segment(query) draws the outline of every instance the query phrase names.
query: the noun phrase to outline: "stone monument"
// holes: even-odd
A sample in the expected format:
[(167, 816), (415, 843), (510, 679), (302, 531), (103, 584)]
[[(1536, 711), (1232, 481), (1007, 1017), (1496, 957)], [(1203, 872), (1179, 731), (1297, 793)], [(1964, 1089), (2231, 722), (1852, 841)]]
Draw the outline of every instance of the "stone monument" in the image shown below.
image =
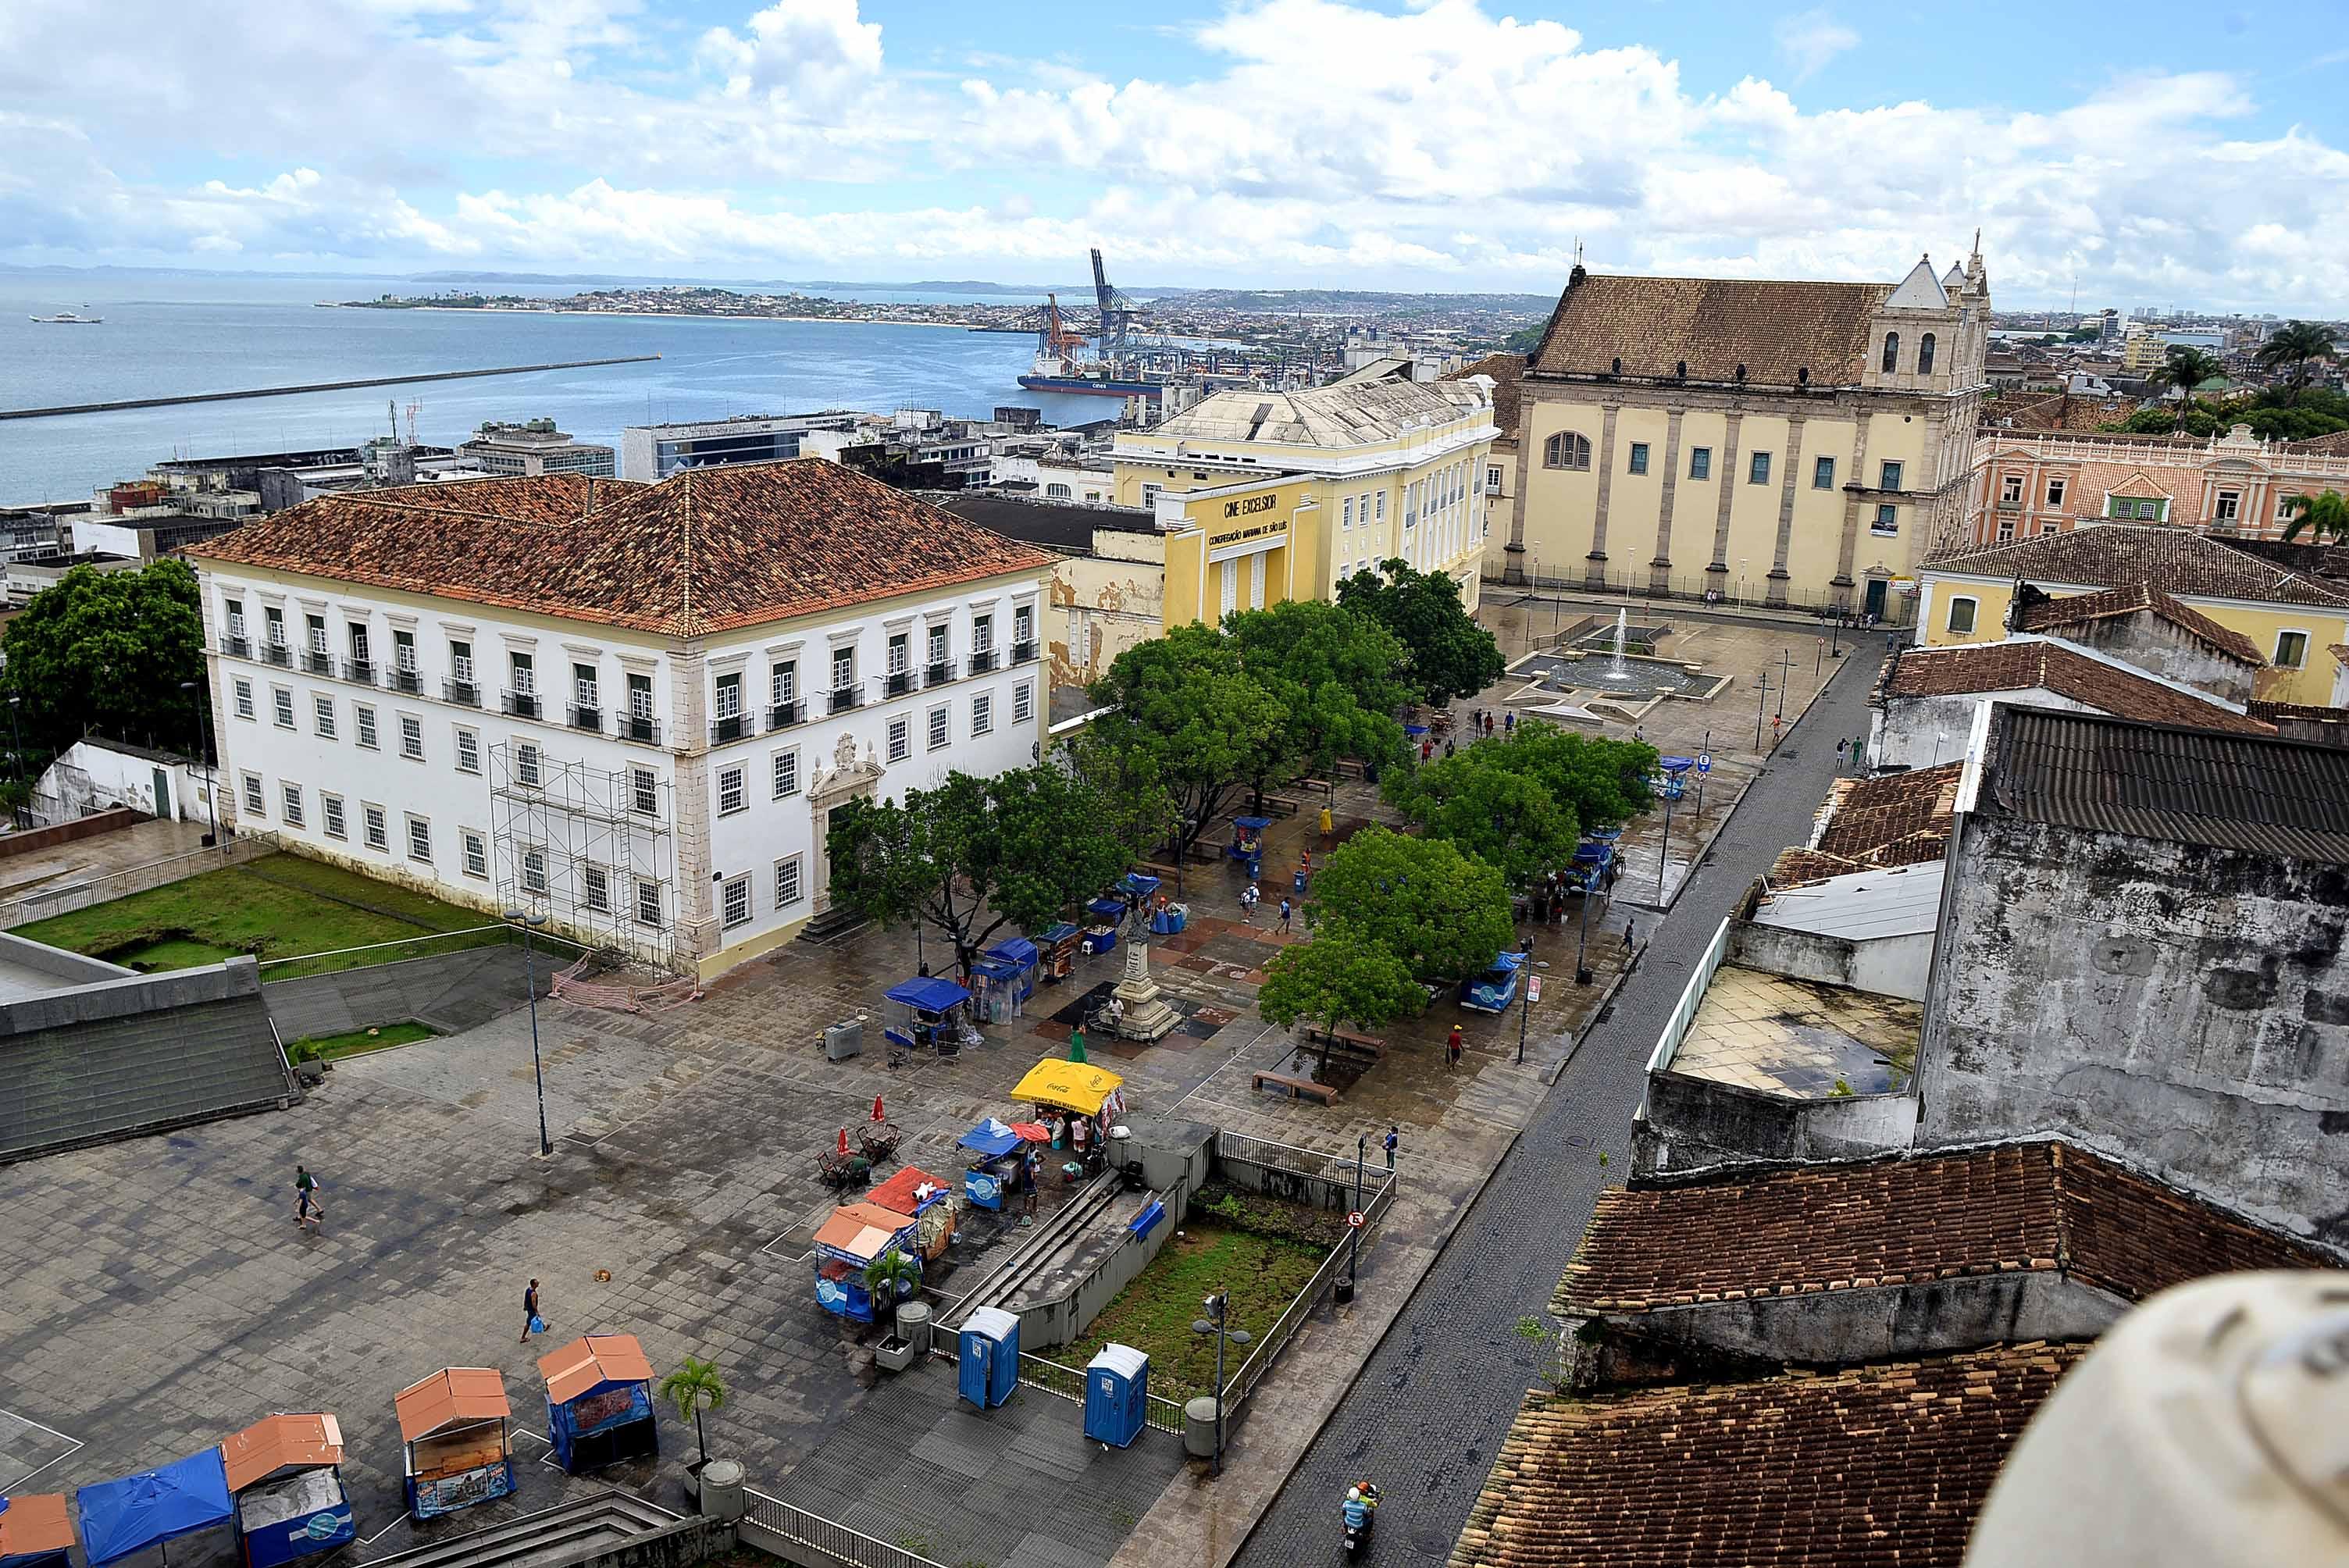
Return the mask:
[(1121, 1037), (1150, 1043), (1164, 1037), (1183, 1022), (1181, 1015), (1162, 998), (1160, 989), (1149, 975), (1146, 943), (1136, 941), (1128, 944), (1123, 979), (1112, 989), (1112, 995), (1123, 1008), (1115, 1028)]

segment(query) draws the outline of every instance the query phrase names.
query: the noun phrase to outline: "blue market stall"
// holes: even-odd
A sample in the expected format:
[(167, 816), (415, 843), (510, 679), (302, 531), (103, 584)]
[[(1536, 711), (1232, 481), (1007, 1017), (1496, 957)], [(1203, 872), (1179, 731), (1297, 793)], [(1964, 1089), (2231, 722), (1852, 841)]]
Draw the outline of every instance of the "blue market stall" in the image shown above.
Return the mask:
[(69, 1553), (74, 1542), (67, 1499), (61, 1493), (0, 1495), (0, 1568), (69, 1568)]
[(1087, 1364), (1082, 1430), (1088, 1439), (1120, 1448), (1130, 1446), (1146, 1424), (1148, 1358), (1143, 1351), (1122, 1344), (1109, 1343)]
[(1022, 1003), (1034, 995), (1040, 959), (1040, 951), (1036, 944), (1020, 937), (1012, 937), (999, 943), (986, 951), (986, 958), (1010, 966), (1016, 973), (1015, 996)]
[(1010, 1398), (1018, 1383), (1019, 1347), (1019, 1319), (1009, 1312), (990, 1305), (975, 1308), (960, 1326), (957, 1360), (958, 1395), (984, 1410), (1001, 1405)]
[(338, 1472), (345, 1447), (337, 1420), (329, 1413), (306, 1413), (267, 1416), (221, 1444), (228, 1487), (235, 1498), (234, 1525), (243, 1562), (251, 1568), (275, 1568), (302, 1557), (333, 1550), (357, 1538), (355, 1512)]
[(1072, 923), (1059, 922), (1035, 934), (1035, 941), (1040, 955), (1040, 978), (1046, 984), (1056, 984), (1071, 974), (1081, 944), (1081, 929)]
[(1678, 801), (1685, 796), (1688, 771), (1695, 767), (1695, 758), (1668, 756), (1659, 758), (1659, 772), (1650, 776), (1648, 782), (1656, 799)]
[(1526, 955), (1517, 950), (1504, 950), (1496, 955), (1490, 966), (1460, 985), (1460, 1006), (1475, 1010), (1495, 1013), (1505, 1012), (1515, 1001)]
[(1023, 1157), (1025, 1140), (1006, 1123), (990, 1117), (968, 1131), (957, 1141), (958, 1147), (971, 1150), (975, 1157), (965, 1174), (965, 1198), (976, 1207), (1000, 1211), (1007, 1191), (1013, 1184), (1018, 1161)]
[(1234, 820), (1235, 838), (1227, 851), (1228, 858), (1241, 861), (1248, 877), (1253, 881), (1260, 877), (1264, 832), (1271, 824), (1271, 819), (1254, 816), (1236, 816)]
[(1568, 891), (1585, 892), (1604, 887), (1618, 853), (1618, 846), (1612, 840), (1593, 838), (1583, 841), (1578, 848), (1571, 862), (1564, 873), (1563, 881)]
[(233, 1509), (221, 1449), (212, 1446), (171, 1465), (80, 1488), (75, 1496), (81, 1536), (88, 1568), (98, 1568), (171, 1540), (230, 1523)]
[(972, 995), (966, 988), (942, 977), (922, 976), (902, 982), (885, 992), (886, 999), (905, 1009), (900, 1023), (885, 1026), (885, 1037), (908, 1049), (927, 1048), (947, 1057), (959, 1054), (967, 1022), (960, 1013)]
[(1118, 931), (1126, 913), (1126, 903), (1122, 896), (1104, 895), (1090, 902), (1086, 907), (1090, 918), (1082, 940), (1082, 950), (1097, 956), (1113, 951), (1118, 944)]
[(556, 1461), (567, 1473), (577, 1474), (624, 1460), (658, 1452), (657, 1426), (652, 1401), (653, 1369), (635, 1335), (587, 1335), (539, 1358), (539, 1367), (546, 1382), (550, 1440)]

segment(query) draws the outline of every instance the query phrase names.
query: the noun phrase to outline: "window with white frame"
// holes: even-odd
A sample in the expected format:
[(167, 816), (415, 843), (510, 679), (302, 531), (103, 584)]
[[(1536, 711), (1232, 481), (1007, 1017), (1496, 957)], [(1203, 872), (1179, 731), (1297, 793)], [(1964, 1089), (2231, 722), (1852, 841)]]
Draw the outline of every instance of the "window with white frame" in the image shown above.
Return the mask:
[(1495, 464), (1487, 466), (1485, 472), (1485, 488), (1488, 493), (1498, 493), (1504, 489), (1505, 470), (1502, 465)]
[(1953, 597), (1950, 603), (1945, 624), (1948, 631), (1954, 634), (1971, 634), (1975, 629), (1978, 601), (1971, 597)]
[(401, 738), (400, 747), (402, 757), (420, 761), (424, 759), (424, 751), (420, 717), (403, 714), (398, 717)]
[(239, 678), (233, 682), (233, 695), (235, 716), (247, 720), (256, 719), (256, 713), (253, 685), (249, 680)]
[(293, 695), (290, 689), (283, 687), (273, 687), (274, 719), (277, 727), (290, 730), (295, 727), (295, 717)]
[(949, 738), (949, 721), (947, 706), (940, 705), (931, 708), (928, 713), (926, 743), (929, 749), (936, 749), (947, 746)]
[(975, 614), (972, 621), (972, 645), (975, 653), (984, 653), (992, 649), (992, 614)]
[(724, 882), (721, 886), (721, 916), (724, 926), (730, 928), (749, 923), (751, 918), (751, 878), (746, 874)]
[(521, 787), (533, 789), (541, 787), (543, 780), (542, 758), (539, 747), (530, 742), (517, 742), (513, 748), (515, 782)]
[(774, 870), (774, 896), (776, 908), (780, 911), (797, 903), (802, 897), (802, 856), (796, 854), (776, 861)]
[(1033, 716), (1032, 686), (1023, 682), (1013, 688), (1013, 719), (1015, 723), (1024, 723), (1030, 721)]
[(321, 738), (332, 739), (336, 738), (336, 720), (335, 704), (331, 697), (320, 695), (314, 696), (314, 718), (316, 732)]
[(2287, 494), (2279, 497), (2275, 515), (2275, 521), (2284, 523), (2292, 521), (2294, 514), (2293, 502), (2298, 497)]
[(1387, 497), (1385, 491), (1381, 490), (1375, 493), (1375, 514), (1377, 521), (1382, 522), (1385, 519), (1387, 508)]
[(714, 717), (721, 722), (739, 718), (742, 712), (742, 678), (740, 671), (723, 673), (715, 678)]
[(900, 717), (890, 719), (886, 728), (886, 759), (892, 763), (905, 760), (910, 754), (910, 727), (906, 718)]
[(949, 657), (949, 626), (943, 622), (927, 626), (926, 634), (926, 662), (931, 666), (946, 665)]
[(1881, 462), (1879, 489), (1885, 490), (1900, 490), (1906, 467), (1902, 461), (1886, 460)]
[(639, 878), (636, 883), (636, 919), (640, 923), (657, 927), (662, 921), (663, 900), (659, 884), (655, 881)]
[(481, 833), (466, 830), (461, 835), (462, 857), (462, 869), (465, 875), (486, 881), (488, 874), (486, 840)]
[(457, 727), (453, 729), (455, 747), (456, 765), (459, 771), (468, 773), (479, 773), (481, 769), (479, 738), (476, 731), (463, 727)]
[(1022, 604), (1014, 606), (1014, 642), (1016, 645), (1025, 645), (1032, 643), (1034, 638), (1034, 609), (1032, 605)]
[(1341, 531), (1352, 529), (1354, 517), (1354, 499), (1350, 497), (1343, 500), (1341, 506)]
[(796, 793), (799, 787), (799, 774), (797, 750), (793, 749), (777, 753), (772, 759), (772, 797), (780, 799)]
[(574, 705), (585, 710), (600, 710), (600, 684), (596, 665), (574, 661), (573, 667)]
[(652, 769), (641, 767), (631, 769), (631, 809), (636, 814), (657, 815), (658, 810), (657, 777)]
[(368, 848), (380, 851), (388, 851), (388, 844), (386, 810), (379, 805), (363, 804), (362, 814), (364, 841)]
[(289, 826), (298, 828), (305, 826), (304, 799), (302, 787), (296, 783), (288, 782), (282, 785), (281, 791), (283, 820)]
[(469, 685), (474, 681), (474, 667), (471, 644), (468, 641), (452, 639), (449, 644), (451, 676), (456, 681)]
[(740, 811), (747, 808), (747, 793), (744, 767), (738, 764), (719, 769), (718, 776), (718, 807), (720, 816)]
[(262, 777), (258, 773), (247, 772), (243, 775), (243, 791), (245, 810), (257, 817), (265, 815), (264, 793)]
[(356, 741), (362, 748), (376, 749), (378, 746), (378, 738), (376, 709), (370, 705), (355, 703), (354, 707)]
[(2064, 502), (2067, 488), (2066, 479), (2061, 476), (2049, 478), (2046, 489), (2046, 505), (2051, 508), (2060, 508)]
[(1547, 438), (1544, 449), (1544, 466), (1556, 469), (1588, 469), (1590, 466), (1590, 444), (1588, 438), (1578, 433), (1569, 431), (1553, 434)]
[(1141, 506), (1145, 510), (1154, 509), (1156, 499), (1163, 488), (1161, 484), (1154, 482), (1145, 482), (1141, 487)]
[(223, 601), (227, 633), (233, 638), (243, 638), (247, 633), (243, 607), (241, 601), (231, 599)]
[(2214, 517), (2216, 522), (2230, 523), (2238, 520), (2240, 509), (2241, 492), (2234, 490), (2221, 490), (2217, 492)]
[(413, 861), (429, 864), (431, 860), (430, 826), (428, 819), (409, 814), (407, 818), (408, 847), (409, 857)]
[(286, 645), (285, 626), (283, 609), (275, 606), (264, 606), (264, 612), (266, 640), (270, 646), (282, 648)]
[(603, 867), (592, 864), (583, 864), (580, 869), (581, 902), (589, 910), (600, 913), (609, 913), (609, 875)]
[(509, 650), (512, 689), (519, 696), (535, 696), (534, 673), (534, 656), (529, 653)]
[(1896, 505), (1885, 503), (1877, 506), (1875, 518), (1871, 525), (1871, 533), (1878, 535), (1889, 535), (1898, 533), (1898, 509)]
[(2278, 634), (2271, 662), (2277, 668), (2298, 669), (2304, 665), (2309, 642), (2309, 633), (2298, 630), (2285, 630)]
[(797, 699), (796, 662), (777, 662), (771, 666), (771, 703), (777, 707), (788, 707)]
[(533, 846), (523, 848), (521, 859), (520, 882), (524, 892), (534, 897), (544, 898), (548, 890), (547, 856), (544, 849)]
[(324, 656), (329, 650), (326, 623), (323, 615), (305, 615), (308, 653)]
[(991, 694), (983, 693), (973, 696), (971, 710), (971, 733), (976, 737), (992, 732)]
[(854, 652), (853, 645), (837, 647), (833, 650), (833, 677), (832, 689), (836, 692), (845, 691), (854, 685)]
[(396, 629), (393, 634), (396, 668), (399, 672), (412, 676), (417, 673), (419, 666), (413, 631)]
[(344, 799), (338, 795), (322, 792), (320, 797), (323, 830), (327, 836), (339, 840), (347, 839), (347, 826)]

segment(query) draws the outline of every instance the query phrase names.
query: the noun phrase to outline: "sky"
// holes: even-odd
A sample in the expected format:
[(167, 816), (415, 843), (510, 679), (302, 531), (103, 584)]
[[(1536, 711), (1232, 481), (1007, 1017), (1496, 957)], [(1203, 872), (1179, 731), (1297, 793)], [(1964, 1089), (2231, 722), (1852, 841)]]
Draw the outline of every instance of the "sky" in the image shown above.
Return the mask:
[(1554, 293), (1580, 250), (1594, 271), (1895, 280), (1927, 252), (1943, 270), (1981, 234), (1996, 306), (2168, 306), (2349, 315), (2349, 42), (2334, 4), (1826, 3), (1501, 5), (1489, 0), (1231, 0), (1223, 5), (835, 0), (10, 0), (0, 5), (0, 262), (332, 272), (524, 271), (737, 278), (1061, 283), (1083, 278), (1093, 244), (1124, 287), (1226, 284)]

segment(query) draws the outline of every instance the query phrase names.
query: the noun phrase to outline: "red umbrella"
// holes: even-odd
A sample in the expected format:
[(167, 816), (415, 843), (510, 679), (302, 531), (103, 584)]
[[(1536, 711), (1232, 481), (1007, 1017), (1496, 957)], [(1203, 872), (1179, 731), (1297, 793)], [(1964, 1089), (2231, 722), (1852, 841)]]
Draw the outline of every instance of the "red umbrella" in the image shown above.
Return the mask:
[(871, 1112), (871, 1119), (877, 1123), (885, 1122), (886, 1117), (883, 1096), (876, 1095)]
[(1028, 1141), (1044, 1143), (1050, 1142), (1051, 1136), (1050, 1130), (1040, 1123), (1032, 1122), (1011, 1123), (1009, 1130), (1017, 1136)]
[(843, 1126), (839, 1131), (837, 1148), (840, 1154), (845, 1157), (849, 1152), (849, 1143), (847, 1130)]

